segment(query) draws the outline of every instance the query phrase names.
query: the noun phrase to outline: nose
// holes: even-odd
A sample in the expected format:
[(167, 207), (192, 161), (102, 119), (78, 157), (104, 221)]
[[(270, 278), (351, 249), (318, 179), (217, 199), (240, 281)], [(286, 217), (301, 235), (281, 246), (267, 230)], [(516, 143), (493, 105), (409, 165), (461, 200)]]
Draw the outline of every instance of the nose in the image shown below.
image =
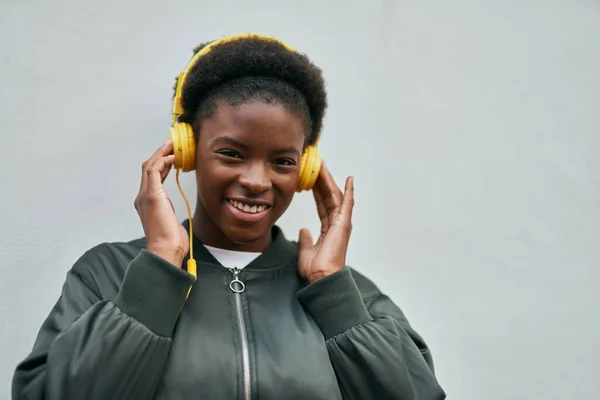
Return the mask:
[(257, 162), (252, 164), (246, 169), (242, 173), (239, 178), (239, 183), (253, 193), (257, 194), (267, 191), (272, 188), (272, 183), (264, 164), (260, 162)]

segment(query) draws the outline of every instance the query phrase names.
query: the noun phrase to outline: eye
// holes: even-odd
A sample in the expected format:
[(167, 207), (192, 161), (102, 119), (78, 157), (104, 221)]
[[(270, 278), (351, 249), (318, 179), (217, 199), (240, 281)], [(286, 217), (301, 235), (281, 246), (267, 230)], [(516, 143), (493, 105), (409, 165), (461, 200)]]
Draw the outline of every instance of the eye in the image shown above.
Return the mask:
[(291, 166), (296, 165), (296, 162), (294, 160), (287, 158), (280, 158), (273, 161), (273, 164), (279, 166)]
[(233, 150), (223, 149), (225, 150), (218, 150), (217, 153), (226, 157), (231, 158), (241, 158), (239, 153), (237, 151)]

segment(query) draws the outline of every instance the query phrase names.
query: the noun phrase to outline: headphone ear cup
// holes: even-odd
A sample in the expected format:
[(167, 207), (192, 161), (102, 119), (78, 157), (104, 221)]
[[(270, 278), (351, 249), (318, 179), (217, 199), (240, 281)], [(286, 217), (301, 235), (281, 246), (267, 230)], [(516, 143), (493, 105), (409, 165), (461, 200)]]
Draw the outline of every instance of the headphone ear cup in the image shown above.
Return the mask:
[(175, 158), (174, 167), (184, 172), (188, 172), (195, 169), (196, 159), (196, 144), (192, 128), (190, 124), (177, 122), (170, 129), (170, 135), (173, 142), (174, 152)]
[(299, 192), (310, 190), (312, 189), (318, 177), (321, 165), (321, 157), (315, 146), (308, 146), (305, 150), (302, 156), (301, 163), (300, 177), (296, 191)]

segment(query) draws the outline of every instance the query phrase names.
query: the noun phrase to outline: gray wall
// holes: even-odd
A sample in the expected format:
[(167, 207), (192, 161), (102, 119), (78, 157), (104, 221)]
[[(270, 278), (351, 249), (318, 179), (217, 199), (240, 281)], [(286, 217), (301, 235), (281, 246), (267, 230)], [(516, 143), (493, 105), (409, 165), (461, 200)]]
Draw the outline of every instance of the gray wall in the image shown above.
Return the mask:
[[(167, 136), (172, 80), (198, 42), (232, 33), (255, 31), (280, 37), (309, 54), (325, 70), (331, 103), (320, 149), (339, 182), (348, 174), (355, 174), (357, 203), (349, 262), (368, 275), (401, 306), (433, 350), (438, 376), (450, 399), (472, 400), (519, 399), (600, 399), (600, 323), (598, 319), (600, 304), (600, 2), (588, 0), (404, 1), (252, 1), (80, 1), (2, 0), (0, 11), (0, 157), (1, 207), (0, 218), (0, 398), (7, 400), (13, 367), (29, 352), (39, 326), (58, 297), (66, 271), (85, 250), (102, 241), (129, 240), (142, 234), (132, 203), (138, 188), (140, 164)], [(311, 195), (300, 195), (280, 223), (293, 238), (301, 226), (319, 229)], [(181, 219), (185, 210), (171, 178), (168, 186)], [(192, 176), (185, 176), (185, 188), (193, 193)]]

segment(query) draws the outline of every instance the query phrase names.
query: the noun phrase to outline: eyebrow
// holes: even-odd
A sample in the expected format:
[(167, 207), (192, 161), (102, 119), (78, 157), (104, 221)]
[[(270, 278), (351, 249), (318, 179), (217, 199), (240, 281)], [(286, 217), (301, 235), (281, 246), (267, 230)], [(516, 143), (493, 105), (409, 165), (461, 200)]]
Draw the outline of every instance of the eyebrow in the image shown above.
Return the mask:
[(221, 144), (227, 144), (246, 149), (248, 148), (248, 146), (242, 142), (227, 136), (222, 136), (213, 140), (212, 144), (214, 145)]
[[(221, 136), (213, 140), (213, 145), (224, 144), (232, 145), (244, 149), (248, 149), (248, 145), (240, 141), (235, 139), (228, 136)], [(298, 149), (292, 146), (280, 148), (273, 151), (273, 153), (278, 154), (282, 154), (293, 153), (299, 156), (301, 155)]]
[(298, 149), (292, 146), (288, 147), (277, 149), (273, 152), (276, 154), (284, 154), (293, 153), (298, 156), (300, 156), (300, 153)]

